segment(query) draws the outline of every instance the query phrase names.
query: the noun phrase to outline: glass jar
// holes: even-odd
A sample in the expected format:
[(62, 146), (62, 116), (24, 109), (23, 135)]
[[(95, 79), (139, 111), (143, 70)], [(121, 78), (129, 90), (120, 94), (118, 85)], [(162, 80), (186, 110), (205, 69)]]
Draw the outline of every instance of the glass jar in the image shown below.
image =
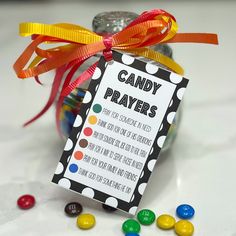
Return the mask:
[[(121, 11), (113, 11), (107, 12), (100, 13), (94, 17), (92, 24), (93, 31), (100, 35), (111, 35), (116, 33), (120, 31), (124, 28), (138, 16), (136, 13)], [(68, 137), (72, 128), (74, 121), (79, 110), (90, 81), (88, 80), (70, 94), (65, 98), (62, 107), (60, 117), (60, 125), (64, 136)], [(178, 126), (180, 122), (181, 114), (181, 109), (179, 109), (171, 126), (164, 144), (162, 151), (165, 151), (169, 149), (176, 135)], [(151, 47), (152, 49), (172, 58), (172, 49), (168, 45), (164, 44), (159, 44)], [(98, 60), (101, 54), (98, 54), (84, 63), (80, 68), (77, 75), (88, 68), (91, 64)], [(163, 65), (145, 58), (132, 55), (140, 60), (151, 63), (163, 68), (168, 69)]]

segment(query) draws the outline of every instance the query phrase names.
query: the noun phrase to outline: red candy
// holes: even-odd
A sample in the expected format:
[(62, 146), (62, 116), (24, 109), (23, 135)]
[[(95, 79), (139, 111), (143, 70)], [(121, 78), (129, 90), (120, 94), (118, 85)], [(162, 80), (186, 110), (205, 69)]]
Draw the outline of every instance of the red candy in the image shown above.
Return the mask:
[(22, 195), (19, 199), (18, 197), (17, 203), (18, 207), (22, 209), (28, 209), (32, 208), (35, 204), (35, 199), (32, 195), (26, 194), (28, 195)]

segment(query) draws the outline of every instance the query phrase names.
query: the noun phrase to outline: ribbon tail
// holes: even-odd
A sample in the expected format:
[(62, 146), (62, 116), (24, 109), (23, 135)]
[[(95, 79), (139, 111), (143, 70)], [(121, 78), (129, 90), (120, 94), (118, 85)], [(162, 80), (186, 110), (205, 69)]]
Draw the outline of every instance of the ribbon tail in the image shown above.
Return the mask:
[(146, 48), (139, 48), (135, 49), (131, 49), (133, 50), (127, 49), (124, 51), (131, 53), (153, 60), (167, 67), (171, 70), (178, 74), (182, 75), (184, 74), (184, 70), (180, 65), (170, 58), (156, 51)]
[(60, 136), (62, 137), (62, 133), (60, 125), (60, 115), (62, 104), (63, 104), (64, 96), (62, 96), (62, 92), (69, 84), (73, 76), (80, 66), (84, 61), (82, 61), (80, 62), (72, 67), (72, 68), (66, 77), (66, 78), (62, 87), (62, 90), (59, 97), (58, 101), (56, 105), (56, 124), (57, 130)]
[(89, 79), (93, 74), (95, 70), (98, 63), (99, 62), (96, 62), (85, 71), (75, 80), (63, 90), (61, 94), (63, 97), (67, 96), (76, 88), (85, 81)]
[(36, 82), (40, 85), (42, 85), (44, 84), (40, 81), (38, 76), (35, 76), (34, 78)]
[(98, 63), (98, 62), (95, 63), (91, 66), (85, 71), (74, 81), (70, 84), (69, 83), (73, 76), (76, 71), (83, 62), (82, 60), (81, 62), (74, 66), (68, 74), (64, 82), (63, 87), (58, 100), (56, 107), (56, 124), (58, 132), (60, 135), (61, 137), (62, 135), (60, 124), (60, 116), (61, 108), (63, 103), (64, 97), (68, 96), (72, 91), (85, 81), (89, 79), (93, 74), (95, 70)]
[(207, 33), (177, 33), (173, 38), (165, 42), (166, 43), (181, 43), (179, 42), (188, 43), (196, 43), (213, 44), (217, 45), (219, 44), (217, 34)]
[(39, 118), (50, 108), (53, 103), (55, 99), (59, 88), (61, 83), (62, 77), (65, 71), (65, 66), (61, 66), (63, 67), (58, 68), (55, 76), (54, 79), (50, 95), (48, 100), (46, 104), (42, 110), (35, 116), (23, 125), (24, 127), (30, 124)]

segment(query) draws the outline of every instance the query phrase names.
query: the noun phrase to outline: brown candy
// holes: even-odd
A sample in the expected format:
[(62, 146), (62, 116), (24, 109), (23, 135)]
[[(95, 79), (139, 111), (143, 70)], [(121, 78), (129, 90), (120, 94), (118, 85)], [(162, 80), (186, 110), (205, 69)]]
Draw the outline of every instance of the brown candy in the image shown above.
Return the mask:
[(77, 202), (73, 202), (69, 203), (66, 205), (64, 210), (67, 215), (73, 217), (73, 216), (77, 216), (81, 213), (83, 209), (82, 205)]

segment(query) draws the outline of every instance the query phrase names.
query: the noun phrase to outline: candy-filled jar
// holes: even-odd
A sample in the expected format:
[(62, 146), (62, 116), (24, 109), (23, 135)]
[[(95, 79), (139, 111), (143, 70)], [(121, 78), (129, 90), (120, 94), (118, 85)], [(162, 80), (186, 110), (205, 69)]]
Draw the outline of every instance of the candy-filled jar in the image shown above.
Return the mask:
[[(106, 12), (100, 13), (94, 17), (92, 25), (93, 27), (93, 31), (100, 35), (111, 35), (116, 33), (120, 31), (124, 28), (138, 16), (136, 13), (120, 11), (112, 11), (110, 12)], [(64, 99), (60, 115), (60, 125), (62, 132), (65, 137), (68, 137), (73, 126), (74, 121), (80, 109), (81, 104), (85, 95), (87, 89), (89, 85), (90, 80), (88, 80), (79, 87), (74, 90), (66, 97)], [(175, 117), (173, 123), (170, 128), (162, 150), (167, 150), (170, 148), (173, 141), (176, 135), (181, 116), (181, 107)], [(159, 44), (151, 47), (152, 49), (161, 53), (170, 58), (172, 58), (172, 49), (168, 45), (164, 44)], [(101, 56), (101, 54), (98, 54), (92, 58), (91, 58), (84, 63), (78, 70), (77, 75), (78, 75), (85, 70)], [(154, 64), (166, 69), (168, 69), (163, 65), (145, 58), (132, 55), (140, 60)]]

